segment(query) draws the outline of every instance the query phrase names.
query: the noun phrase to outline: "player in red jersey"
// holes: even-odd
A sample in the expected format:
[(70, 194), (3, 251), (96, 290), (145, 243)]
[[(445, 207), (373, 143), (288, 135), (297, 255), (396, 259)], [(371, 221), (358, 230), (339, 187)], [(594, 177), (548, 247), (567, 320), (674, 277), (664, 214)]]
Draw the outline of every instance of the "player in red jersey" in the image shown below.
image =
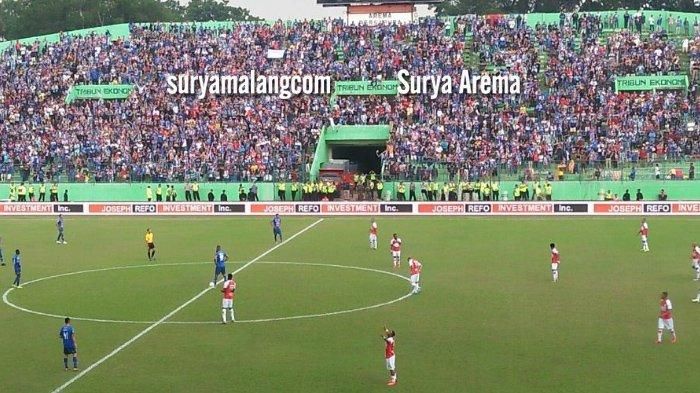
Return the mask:
[(643, 252), (647, 252), (649, 251), (648, 240), (648, 236), (649, 228), (645, 218), (643, 218), (641, 224), (638, 234), (640, 234), (641, 237), (642, 249)]
[(394, 268), (399, 267), (400, 265), (401, 251), (402, 239), (398, 238), (396, 233), (394, 233), (390, 242), (390, 247), (393, 260), (393, 264)]
[(672, 343), (676, 343), (677, 339), (676, 334), (674, 328), (674, 322), (672, 316), (672, 304), (669, 298), (667, 292), (662, 292), (661, 296), (660, 305), (660, 311), (658, 321), (657, 339), (656, 343), (660, 344), (662, 340), (662, 334), (664, 329), (669, 330), (672, 336)]
[(559, 274), (558, 270), (560, 261), (560, 255), (554, 243), (550, 243), (551, 257), (551, 267), (553, 282), (558, 282), (558, 278)]
[(385, 342), (385, 357), (386, 367), (389, 372), (390, 378), (386, 385), (392, 386), (396, 384), (397, 380), (397, 374), (395, 366), (395, 331), (387, 329), (388, 328), (384, 327), (384, 334), (380, 336)]
[(694, 281), (700, 281), (700, 247), (696, 244), (698, 243), (692, 243), (691, 259), (692, 261), (691, 266), (695, 271), (695, 276)]
[(369, 241), (370, 249), (377, 250), (377, 235), (378, 229), (376, 221), (372, 218), (370, 227), (369, 232)]
[(222, 308), (222, 323), (225, 324), (227, 323), (226, 318), (226, 312), (228, 309), (230, 313), (230, 317), (231, 323), (235, 321), (233, 305), (234, 294), (237, 286), (235, 281), (233, 278), (233, 274), (229, 273), (226, 280), (224, 282), (221, 291), (223, 293)]
[(421, 291), (420, 282), (420, 274), (422, 270), (422, 264), (416, 259), (409, 257), (408, 262), (410, 274), (410, 280), (412, 288), (412, 294), (417, 294)]

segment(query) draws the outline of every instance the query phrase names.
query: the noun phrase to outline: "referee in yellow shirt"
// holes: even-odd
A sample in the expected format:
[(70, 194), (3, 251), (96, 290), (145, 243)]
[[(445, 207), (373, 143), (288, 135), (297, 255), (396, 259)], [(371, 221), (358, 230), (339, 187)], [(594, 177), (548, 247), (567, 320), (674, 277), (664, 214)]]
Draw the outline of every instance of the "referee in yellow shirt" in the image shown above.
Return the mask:
[(155, 259), (155, 254), (154, 235), (151, 231), (149, 227), (146, 231), (145, 238), (145, 243), (146, 241), (148, 260), (150, 261), (154, 261)]

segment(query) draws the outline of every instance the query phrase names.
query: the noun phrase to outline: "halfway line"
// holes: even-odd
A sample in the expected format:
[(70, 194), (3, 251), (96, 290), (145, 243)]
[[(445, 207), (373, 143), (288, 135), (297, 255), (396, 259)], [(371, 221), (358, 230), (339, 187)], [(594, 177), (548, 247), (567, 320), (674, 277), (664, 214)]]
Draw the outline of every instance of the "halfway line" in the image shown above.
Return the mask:
[[(157, 321), (150, 325), (142, 331), (85, 369), (59, 387), (51, 392), (56, 393), (60, 392), (84, 376), (95, 368), (115, 355), (164, 322), (211, 290), (211, 288), (206, 288), (197, 294), (189, 300), (173, 310)], [(324, 218), (321, 218), (282, 242), (269, 249), (233, 272), (234, 275), (240, 272), (280, 247), (322, 222)]]

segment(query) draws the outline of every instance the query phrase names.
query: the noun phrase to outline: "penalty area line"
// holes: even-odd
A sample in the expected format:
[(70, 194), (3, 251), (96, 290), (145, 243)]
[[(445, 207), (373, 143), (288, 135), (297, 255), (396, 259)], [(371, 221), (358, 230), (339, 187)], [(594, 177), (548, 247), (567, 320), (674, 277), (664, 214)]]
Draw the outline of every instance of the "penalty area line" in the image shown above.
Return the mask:
[[(145, 335), (172, 317), (180, 311), (200, 298), (205, 294), (211, 290), (211, 288), (206, 288), (198, 293), (190, 299), (167, 314), (157, 321), (153, 323), (127, 341), (122, 344), (106, 355), (98, 360), (66, 382), (51, 392), (53, 393), (59, 393), (80, 379), (101, 364), (108, 360)], [(259, 255), (233, 272), (234, 275), (242, 271), (274, 251), (307, 231), (311, 229), (325, 219), (321, 218), (309, 225), (290, 237)]]

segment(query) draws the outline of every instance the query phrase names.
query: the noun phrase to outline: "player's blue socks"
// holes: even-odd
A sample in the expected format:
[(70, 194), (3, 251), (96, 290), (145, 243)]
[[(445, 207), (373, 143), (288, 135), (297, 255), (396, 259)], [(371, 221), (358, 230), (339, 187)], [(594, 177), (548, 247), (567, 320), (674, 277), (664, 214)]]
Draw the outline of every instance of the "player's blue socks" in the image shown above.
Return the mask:
[(68, 369), (68, 358), (66, 357), (65, 356), (63, 360), (64, 362), (64, 368)]

